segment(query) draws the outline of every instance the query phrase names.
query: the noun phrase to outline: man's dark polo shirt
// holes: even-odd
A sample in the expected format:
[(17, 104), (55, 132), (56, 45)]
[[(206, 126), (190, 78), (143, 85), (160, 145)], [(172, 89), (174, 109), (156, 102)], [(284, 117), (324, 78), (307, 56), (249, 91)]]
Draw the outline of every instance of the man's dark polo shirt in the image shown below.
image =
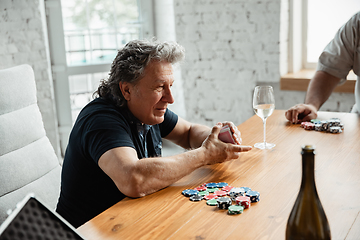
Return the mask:
[[(121, 108), (102, 98), (97, 98), (84, 107), (77, 119), (71, 132), (68, 145), (66, 151), (62, 170), (61, 185), (61, 191), (56, 211), (75, 227), (78, 227), (127, 196), (120, 192), (112, 180), (101, 169), (98, 165), (99, 158), (107, 151), (113, 148), (120, 147), (131, 147), (135, 149), (139, 159), (146, 158), (145, 144), (138, 131), (141, 124), (132, 114), (127, 107)], [(146, 137), (147, 153), (149, 157), (161, 156), (162, 138), (168, 135), (174, 128), (179, 117), (168, 109), (164, 117), (164, 121), (160, 124), (151, 126)]]

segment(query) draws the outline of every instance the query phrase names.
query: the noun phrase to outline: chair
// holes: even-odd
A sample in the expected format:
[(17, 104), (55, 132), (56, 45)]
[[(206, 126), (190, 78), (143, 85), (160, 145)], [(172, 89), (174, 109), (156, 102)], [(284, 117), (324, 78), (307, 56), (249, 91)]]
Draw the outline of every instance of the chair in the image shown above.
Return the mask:
[(33, 193), (43, 201), (50, 208), (54, 209), (57, 202), (60, 190), (60, 181), (61, 167), (55, 152), (49, 140), (46, 135), (40, 111), (37, 103), (35, 79), (33, 70), (31, 66), (26, 64), (6, 69), (0, 71), (0, 224), (7, 218), (7, 209), (14, 209), (17, 203), (21, 201), (28, 193)]

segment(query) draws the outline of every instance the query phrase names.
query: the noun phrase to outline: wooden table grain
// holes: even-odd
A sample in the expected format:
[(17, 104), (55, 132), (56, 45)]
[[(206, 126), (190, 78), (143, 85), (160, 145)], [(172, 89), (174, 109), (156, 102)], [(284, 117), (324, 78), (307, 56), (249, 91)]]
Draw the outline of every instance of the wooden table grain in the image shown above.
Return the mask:
[[(89, 239), (198, 239), (284, 239), (287, 220), (300, 187), (301, 177), (301, 146), (305, 144), (312, 144), (316, 146), (315, 167), (315, 176), (317, 189), (329, 222), (333, 239), (360, 239), (360, 118), (358, 114), (345, 113), (319, 112), (319, 120), (325, 120), (335, 117), (340, 118), (345, 128), (343, 132), (338, 134), (305, 130), (298, 125), (291, 124), (285, 119), (283, 110), (277, 110), (267, 119), (267, 141), (277, 144), (275, 148), (268, 150), (255, 149), (243, 154), (237, 159), (226, 163), (203, 167), (168, 187), (153, 194), (137, 199), (126, 198), (78, 228), (79, 233)], [(216, 207), (206, 205), (205, 201), (197, 202), (192, 202), (181, 194), (182, 190), (199, 186), (206, 182), (226, 182), (233, 186), (247, 186), (260, 192), (260, 201), (253, 204), (240, 215), (228, 215), (226, 210), (221, 210)], [(255, 115), (237, 127), (242, 132), (243, 145), (253, 145), (263, 139), (262, 120)]]

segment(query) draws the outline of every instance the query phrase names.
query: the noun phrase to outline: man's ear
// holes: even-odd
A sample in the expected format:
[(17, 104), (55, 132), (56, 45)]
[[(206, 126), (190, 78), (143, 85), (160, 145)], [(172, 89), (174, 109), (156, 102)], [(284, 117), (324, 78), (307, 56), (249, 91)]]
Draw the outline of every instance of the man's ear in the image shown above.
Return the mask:
[(130, 89), (131, 87), (129, 83), (127, 82), (120, 82), (119, 85), (120, 90), (125, 99), (128, 101), (130, 100)]

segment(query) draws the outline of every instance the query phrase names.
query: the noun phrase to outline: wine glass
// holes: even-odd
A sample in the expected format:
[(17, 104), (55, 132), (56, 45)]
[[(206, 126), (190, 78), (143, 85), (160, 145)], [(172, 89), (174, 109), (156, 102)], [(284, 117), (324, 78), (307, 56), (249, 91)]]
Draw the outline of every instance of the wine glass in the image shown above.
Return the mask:
[(254, 111), (259, 117), (263, 119), (264, 137), (264, 141), (260, 143), (257, 143), (253, 146), (260, 149), (270, 149), (276, 146), (275, 145), (275, 144), (266, 142), (266, 121), (268, 117), (272, 114), (275, 108), (275, 102), (273, 90), (272, 86), (256, 86), (254, 91), (253, 100), (253, 107)]

